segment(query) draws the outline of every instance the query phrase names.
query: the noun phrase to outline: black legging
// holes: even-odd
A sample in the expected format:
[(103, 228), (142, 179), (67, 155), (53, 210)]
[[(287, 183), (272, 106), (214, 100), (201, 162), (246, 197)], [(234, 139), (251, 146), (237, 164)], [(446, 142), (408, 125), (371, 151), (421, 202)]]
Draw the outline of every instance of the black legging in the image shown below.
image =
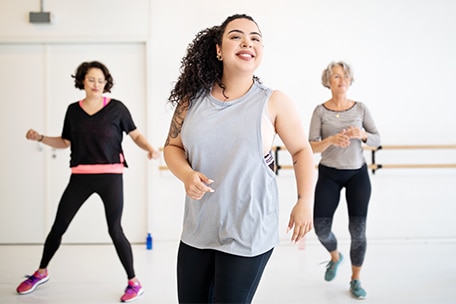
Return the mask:
[(46, 268), (61, 244), (62, 237), (77, 212), (83, 204), (93, 193), (97, 193), (103, 201), (109, 234), (114, 244), (117, 253), (129, 279), (135, 277), (133, 265), (133, 258), (131, 246), (123, 231), (121, 224), (121, 219), (123, 208), (123, 178), (122, 174), (72, 174), (69, 182), (62, 196), (58, 206), (57, 212), (53, 226), (46, 239), (42, 257), (40, 264), (40, 268)]
[(177, 282), (179, 303), (251, 303), (261, 278), (266, 265), (272, 253), (273, 249), (263, 254), (253, 257), (245, 257), (233, 255), (215, 250), (205, 249), (198, 249), (187, 245), (181, 242), (179, 247), (177, 269)]
[(319, 174), (315, 192), (314, 213), (314, 227), (319, 240), (329, 252), (337, 250), (337, 240), (332, 230), (333, 217), (339, 203), (341, 189), (345, 188), (346, 199), (349, 218), (349, 230), (351, 238), (350, 256), (352, 265), (360, 267), (363, 263), (367, 246), (366, 235), (366, 220), (371, 192), (371, 184), (366, 165), (357, 170), (340, 170), (319, 165)]

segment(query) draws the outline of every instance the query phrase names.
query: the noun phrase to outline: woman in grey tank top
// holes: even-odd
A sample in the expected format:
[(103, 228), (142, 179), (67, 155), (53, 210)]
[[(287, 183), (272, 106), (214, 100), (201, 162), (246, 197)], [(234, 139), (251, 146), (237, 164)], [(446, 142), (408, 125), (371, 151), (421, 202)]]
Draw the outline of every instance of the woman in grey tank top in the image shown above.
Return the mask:
[(264, 87), (254, 73), (261, 62), (263, 51), (263, 38), (256, 22), (248, 15), (235, 15), (227, 18), (221, 25), (200, 31), (187, 49), (187, 55), (182, 59), (181, 73), (169, 97), (170, 103), (176, 107), (164, 149), (164, 157), (170, 171), (183, 182), (186, 191), (184, 219), (177, 264), (178, 299), (180, 303), (251, 303), (265, 267), (275, 246), (279, 243), (278, 196), (276, 179), (268, 153), (272, 146), (273, 134), (277, 133), (292, 156), (296, 176), (297, 200), (291, 212), (288, 227), (292, 232), (291, 241), (296, 242), (312, 229), (312, 212), (314, 164), (312, 152), (295, 105), (284, 93)]

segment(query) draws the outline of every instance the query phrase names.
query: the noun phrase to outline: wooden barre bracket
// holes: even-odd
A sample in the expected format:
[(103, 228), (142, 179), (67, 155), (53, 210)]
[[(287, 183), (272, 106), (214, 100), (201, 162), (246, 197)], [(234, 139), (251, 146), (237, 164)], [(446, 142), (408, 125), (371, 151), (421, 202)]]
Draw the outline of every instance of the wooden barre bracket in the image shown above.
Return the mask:
[(456, 145), (385, 145), (384, 146), (374, 147), (368, 146), (364, 146), (362, 147), (366, 150), (376, 151), (381, 150), (428, 150), (430, 149), (435, 150), (456, 149)]
[(446, 168), (456, 168), (456, 164), (373, 164), (368, 166), (370, 169), (377, 170), (381, 168), (405, 169), (414, 169), (427, 168), (425, 169), (432, 168), (437, 168), (441, 169)]

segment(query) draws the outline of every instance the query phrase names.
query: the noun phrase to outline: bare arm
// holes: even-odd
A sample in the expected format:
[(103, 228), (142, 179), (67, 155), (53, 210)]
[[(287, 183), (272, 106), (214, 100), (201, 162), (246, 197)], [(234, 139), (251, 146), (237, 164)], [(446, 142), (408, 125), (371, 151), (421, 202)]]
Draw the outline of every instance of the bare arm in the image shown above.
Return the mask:
[(53, 137), (46, 136), (39, 133), (33, 129), (29, 129), (26, 134), (26, 138), (29, 140), (38, 141), (42, 143), (57, 149), (63, 149), (67, 148), (71, 145), (71, 141), (62, 138), (61, 136)]
[(148, 152), (148, 158), (151, 159), (157, 159), (160, 155), (159, 151), (150, 145), (149, 141), (137, 130), (139, 129), (135, 129), (135, 130), (130, 132), (129, 135), (138, 147)]
[(313, 214), (312, 210), (314, 187), (314, 161), (311, 147), (305, 134), (304, 128), (295, 105), (288, 96), (279, 91), (275, 91), (272, 95), (269, 104), (269, 111), (274, 123), (275, 129), (292, 157), (297, 189), (297, 201), (290, 215), (288, 230), (293, 229), (293, 233), (291, 240), (293, 243), (299, 241), (308, 232), (312, 229), (313, 223)]
[(184, 148), (181, 137), (181, 132), (182, 126), (186, 112), (181, 105), (178, 105), (174, 113), (170, 126), (169, 132), (165, 144), (163, 153), (165, 161), (170, 171), (180, 180), (184, 183), (185, 188), (187, 195), (194, 199), (201, 199), (205, 193), (215, 191), (207, 185), (213, 182), (203, 174), (192, 169), (186, 157)]

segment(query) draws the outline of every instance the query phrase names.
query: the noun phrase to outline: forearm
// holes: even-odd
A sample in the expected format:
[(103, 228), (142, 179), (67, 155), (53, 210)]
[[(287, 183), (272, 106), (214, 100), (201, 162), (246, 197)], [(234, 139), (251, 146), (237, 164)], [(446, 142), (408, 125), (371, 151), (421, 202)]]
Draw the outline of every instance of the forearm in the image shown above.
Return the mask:
[(313, 153), (320, 153), (324, 151), (329, 147), (332, 145), (331, 142), (331, 137), (328, 137), (320, 141), (314, 141), (310, 142), (310, 145)]
[(311, 149), (310, 148), (300, 150), (297, 154), (292, 155), (294, 171), (296, 180), (297, 192), (297, 196), (298, 202), (301, 202), (309, 206), (313, 205), (314, 182), (315, 168), (313, 156)]
[(70, 142), (67, 140), (66, 140), (59, 136), (60, 137), (51, 137), (43, 135), (41, 135), (41, 137), (37, 140), (40, 142), (47, 145), (57, 149), (64, 149), (70, 146)]
[(373, 133), (365, 132), (366, 134), (366, 139), (364, 142), (366, 145), (376, 147), (380, 146), (381, 138), (380, 140), (380, 135), (377, 133)]
[(132, 137), (133, 140), (137, 146), (146, 151), (149, 152), (153, 151), (154, 149), (150, 144), (148, 140), (141, 134), (137, 134), (135, 137)]
[(183, 181), (185, 176), (190, 172), (193, 171), (185, 156), (185, 153), (183, 149), (177, 146), (171, 145), (166, 145), (163, 151), (163, 156), (168, 168), (179, 180)]

